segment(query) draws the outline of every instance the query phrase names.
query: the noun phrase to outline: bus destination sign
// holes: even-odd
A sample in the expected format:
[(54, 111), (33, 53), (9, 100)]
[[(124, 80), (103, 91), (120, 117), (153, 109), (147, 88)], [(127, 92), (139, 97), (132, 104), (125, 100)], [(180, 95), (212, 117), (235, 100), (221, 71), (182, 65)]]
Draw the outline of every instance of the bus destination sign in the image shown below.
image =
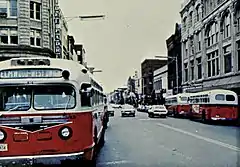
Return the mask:
[(14, 79), (31, 78), (61, 78), (62, 76), (62, 70), (58, 69), (12, 69), (10, 70), (6, 70), (0, 71), (0, 79)]

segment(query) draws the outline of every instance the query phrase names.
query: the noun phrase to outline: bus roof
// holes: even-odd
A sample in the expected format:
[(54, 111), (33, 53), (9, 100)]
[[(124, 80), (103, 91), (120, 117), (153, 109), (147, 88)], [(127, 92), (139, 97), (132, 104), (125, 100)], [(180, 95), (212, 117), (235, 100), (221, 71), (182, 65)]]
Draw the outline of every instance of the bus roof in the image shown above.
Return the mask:
[(190, 96), (206, 95), (207, 94), (227, 94), (236, 95), (236, 93), (230, 90), (220, 89), (212, 89), (214, 90), (209, 90), (196, 93), (194, 93)]
[[(77, 82), (81, 82), (92, 83), (94, 80), (94, 83), (98, 85), (96, 86), (102, 88), (102, 87), (99, 83), (86, 67), (80, 64), (76, 61), (63, 59), (59, 59), (44, 57), (23, 57), (19, 58), (12, 58), (12, 59), (0, 62), (0, 67), (1, 67), (0, 71), (9, 70), (14, 70), (34, 69), (57, 69), (66, 70), (70, 72), (69, 80), (72, 80)], [(34, 64), (28, 65), (27, 63), (30, 61), (37, 62), (44, 61), (47, 63), (43, 65), (38, 64)], [(19, 64), (15, 62), (21, 61), (25, 63), (25, 64)], [(15, 78), (11, 78), (11, 80), (16, 80)]]
[(166, 96), (166, 99), (172, 98), (176, 97), (187, 96), (187, 97), (191, 95), (193, 93), (180, 93), (176, 95)]

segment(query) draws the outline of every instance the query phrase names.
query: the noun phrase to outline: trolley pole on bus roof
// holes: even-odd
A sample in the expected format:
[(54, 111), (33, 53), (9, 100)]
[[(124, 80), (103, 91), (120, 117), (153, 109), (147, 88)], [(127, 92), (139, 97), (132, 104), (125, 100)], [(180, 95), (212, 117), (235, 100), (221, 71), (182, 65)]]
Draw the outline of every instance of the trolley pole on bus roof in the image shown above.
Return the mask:
[(80, 15), (80, 16), (66, 17), (64, 18), (69, 19), (65, 21), (68, 22), (69, 22), (75, 19), (80, 19), (82, 21), (92, 20), (99, 19), (105, 19), (105, 15)]

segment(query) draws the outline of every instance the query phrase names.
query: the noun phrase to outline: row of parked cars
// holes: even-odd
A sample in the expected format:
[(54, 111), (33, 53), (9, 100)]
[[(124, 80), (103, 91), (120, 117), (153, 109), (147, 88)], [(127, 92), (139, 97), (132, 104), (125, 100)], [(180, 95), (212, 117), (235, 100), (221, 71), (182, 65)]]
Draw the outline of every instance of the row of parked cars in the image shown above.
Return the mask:
[(114, 116), (114, 113), (116, 109), (121, 110), (121, 115), (122, 117), (127, 116), (131, 116), (135, 117), (136, 111), (136, 109), (131, 105), (127, 104), (121, 105), (115, 104), (111, 104), (109, 105), (108, 106), (108, 112), (109, 116)]
[(109, 105), (108, 106), (108, 112), (109, 116), (114, 116), (114, 113), (116, 109), (120, 110), (121, 111), (121, 115), (122, 117), (127, 116), (131, 116), (135, 117), (136, 113), (136, 110), (142, 112), (146, 112), (148, 113), (148, 117), (152, 118), (156, 116), (161, 117), (166, 117), (168, 113), (168, 112), (165, 106), (163, 105), (154, 105), (150, 106), (144, 105), (139, 105), (139, 107), (137, 109), (132, 106), (132, 105), (127, 104), (121, 105), (115, 104), (111, 104)]

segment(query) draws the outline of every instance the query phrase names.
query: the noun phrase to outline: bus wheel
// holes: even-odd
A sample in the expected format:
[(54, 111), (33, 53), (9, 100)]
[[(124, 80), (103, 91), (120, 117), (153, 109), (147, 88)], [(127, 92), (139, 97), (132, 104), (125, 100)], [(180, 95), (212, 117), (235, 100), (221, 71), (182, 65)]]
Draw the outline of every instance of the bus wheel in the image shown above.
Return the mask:
[(177, 118), (177, 113), (174, 109), (173, 114), (174, 118)]
[(204, 110), (202, 113), (201, 121), (204, 123), (206, 123), (206, 114)]
[(99, 141), (99, 149), (103, 147), (105, 143), (105, 129), (103, 129), (100, 140)]
[(105, 129), (109, 128), (108, 127), (108, 125), (109, 119), (108, 114), (104, 116), (103, 127)]

